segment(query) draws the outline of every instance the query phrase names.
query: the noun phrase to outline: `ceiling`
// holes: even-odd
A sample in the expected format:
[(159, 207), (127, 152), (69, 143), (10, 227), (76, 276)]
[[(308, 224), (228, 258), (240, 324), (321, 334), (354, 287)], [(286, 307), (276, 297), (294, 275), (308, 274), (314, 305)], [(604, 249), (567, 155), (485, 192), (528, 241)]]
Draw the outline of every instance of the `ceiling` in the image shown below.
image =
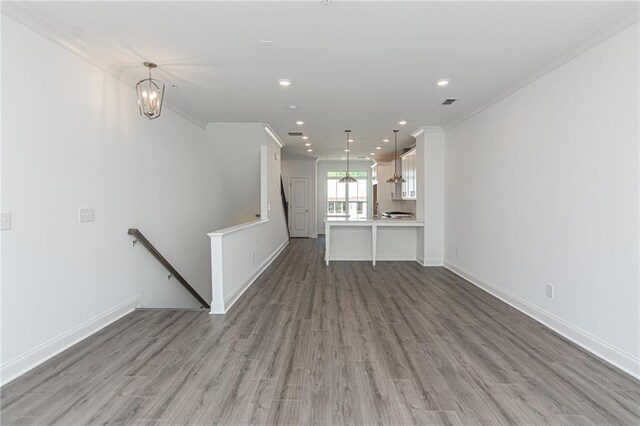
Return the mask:
[[(157, 76), (167, 84), (167, 105), (202, 126), (207, 122), (247, 121), (268, 123), (284, 141), (289, 155), (337, 158), (344, 156), (345, 129), (352, 129), (351, 154), (357, 158), (375, 153), (377, 158), (393, 155), (393, 128), (399, 128), (399, 146), (411, 144), (410, 132), (423, 125), (451, 126), (605, 38), (612, 30), (637, 20), (637, 2), (359, 2), (311, 0), (296, 2), (3, 2), (3, 12), (90, 60), (132, 86), (147, 74), (140, 62), (147, 60), (159, 64)], [(314, 152), (308, 153), (301, 137), (287, 137), (287, 131), (303, 131)], [(447, 88), (434, 85), (439, 77), (452, 80)], [(281, 78), (291, 79), (291, 87), (280, 87), (276, 81)], [(459, 99), (450, 106), (440, 105), (447, 98)], [(299, 109), (291, 112), (287, 105), (296, 105)], [(396, 123), (406, 119), (404, 127)]]

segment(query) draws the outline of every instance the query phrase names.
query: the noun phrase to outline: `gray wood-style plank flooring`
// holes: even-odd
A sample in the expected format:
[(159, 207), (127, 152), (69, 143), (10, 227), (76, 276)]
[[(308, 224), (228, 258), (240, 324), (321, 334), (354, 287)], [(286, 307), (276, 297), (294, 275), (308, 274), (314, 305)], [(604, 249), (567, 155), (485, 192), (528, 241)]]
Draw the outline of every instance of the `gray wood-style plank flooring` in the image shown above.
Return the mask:
[(369, 262), (333, 262), (328, 268), (323, 263), (323, 240), (293, 239), (287, 249), (242, 297), (226, 316), (210, 315), (205, 311), (173, 310), (137, 310), (4, 387), (1, 391), (2, 424), (231, 424), (353, 425), (501, 424), (640, 424), (640, 383), (598, 359), (505, 304), (443, 268), (425, 268), (411, 262), (381, 262), (374, 268)]

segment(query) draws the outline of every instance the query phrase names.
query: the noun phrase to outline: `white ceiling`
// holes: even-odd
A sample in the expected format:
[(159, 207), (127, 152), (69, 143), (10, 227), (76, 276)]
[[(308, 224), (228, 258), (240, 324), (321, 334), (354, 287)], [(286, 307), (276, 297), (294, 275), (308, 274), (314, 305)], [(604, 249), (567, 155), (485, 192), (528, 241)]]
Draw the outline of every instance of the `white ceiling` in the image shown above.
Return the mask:
[[(344, 156), (344, 129), (353, 129), (352, 155), (361, 156), (374, 152), (389, 156), (393, 150), (393, 128), (400, 128), (400, 146), (412, 143), (409, 133), (422, 125), (450, 126), (604, 38), (613, 31), (638, 19), (637, 2), (350, 2), (334, 0), (327, 5), (315, 0), (298, 2), (59, 2), (3, 3), (3, 12), (79, 53), (133, 86), (147, 71), (139, 64), (146, 59), (158, 63), (158, 77), (167, 83), (167, 104), (200, 124), (219, 121), (255, 121), (269, 123), (287, 145), (286, 150), (292, 154), (337, 158)], [(315, 150), (308, 154), (300, 137), (287, 137), (287, 131), (302, 130)], [(276, 84), (279, 78), (289, 78), (294, 83), (286, 89)], [(445, 89), (434, 86), (438, 78), (452, 79)], [(448, 96), (460, 99), (450, 107), (440, 105)], [(259, 40), (273, 40), (273, 46), (263, 47)], [(289, 104), (298, 105), (299, 111), (287, 110)], [(398, 120), (407, 120), (407, 126), (398, 126)], [(304, 126), (296, 126), (295, 120), (304, 120)]]

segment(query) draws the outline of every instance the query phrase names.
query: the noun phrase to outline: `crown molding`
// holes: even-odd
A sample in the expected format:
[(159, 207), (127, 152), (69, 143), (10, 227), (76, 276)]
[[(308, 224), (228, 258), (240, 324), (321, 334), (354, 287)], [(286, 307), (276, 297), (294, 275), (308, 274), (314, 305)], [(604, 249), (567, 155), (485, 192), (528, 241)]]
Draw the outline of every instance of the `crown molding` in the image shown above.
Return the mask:
[(278, 144), (280, 148), (284, 148), (285, 144), (282, 140), (277, 134), (271, 127), (269, 124), (265, 123), (261, 123), (263, 126), (263, 128), (268, 135)]
[[(119, 68), (114, 66), (113, 62), (97, 51), (39, 13), (34, 10), (27, 2), (9, 1), (3, 1), (1, 6), (0, 13), (28, 28), (55, 44), (71, 52), (134, 90), (135, 86), (123, 79)], [(207, 121), (189, 112), (183, 107), (165, 97), (163, 107), (168, 109), (206, 131)]]
[[(449, 130), (465, 121), (522, 88), (632, 25), (638, 22), (639, 2), (631, 2), (628, 6), (583, 37), (563, 48), (541, 63), (529, 72), (476, 102), (451, 119), (442, 123), (443, 130)], [(32, 30), (54, 43), (70, 51), (128, 86), (133, 87), (131, 83), (122, 79), (118, 68), (109, 60), (93, 48), (74, 37), (67, 31), (49, 20), (37, 12), (26, 2), (4, 1), (1, 8), (1, 13)], [(201, 128), (206, 130), (206, 120), (188, 111), (183, 107), (165, 98), (165, 107)]]
[(443, 133), (444, 131), (443, 127), (437, 126), (421, 126), (413, 132), (409, 134), (416, 139), (419, 136), (424, 133), (430, 134)]
[(423, 133), (424, 133), (424, 129), (425, 128), (421, 127), (411, 133), (410, 134), (413, 138), (417, 138), (419, 136)]
[(455, 117), (444, 122), (442, 126), (445, 131), (449, 130), (460, 124), (536, 80), (540, 78), (627, 28), (639, 21), (640, 2), (630, 2), (629, 6), (625, 8), (586, 35), (564, 47), (530, 71), (506, 86), (484, 97)]

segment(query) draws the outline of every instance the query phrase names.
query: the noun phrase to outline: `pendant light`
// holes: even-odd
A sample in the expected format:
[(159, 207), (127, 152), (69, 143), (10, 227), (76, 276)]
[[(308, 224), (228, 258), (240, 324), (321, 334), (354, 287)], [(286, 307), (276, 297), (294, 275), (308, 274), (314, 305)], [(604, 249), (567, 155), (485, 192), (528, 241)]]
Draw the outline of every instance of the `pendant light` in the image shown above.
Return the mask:
[(149, 69), (149, 77), (140, 81), (136, 84), (136, 89), (140, 115), (150, 120), (156, 119), (160, 116), (162, 108), (164, 91), (165, 85), (158, 80), (152, 79), (151, 74), (151, 70), (157, 67), (156, 63), (144, 62), (143, 65)]
[(341, 183), (356, 183), (357, 181), (356, 179), (350, 176), (349, 169), (349, 156), (350, 152), (349, 145), (349, 139), (350, 130), (345, 130), (346, 136), (346, 148), (345, 150), (347, 154), (346, 159), (346, 175), (338, 180)]
[(394, 134), (394, 173), (392, 177), (387, 180), (387, 183), (405, 183), (406, 181), (402, 176), (397, 174), (397, 134), (399, 130), (393, 130)]

